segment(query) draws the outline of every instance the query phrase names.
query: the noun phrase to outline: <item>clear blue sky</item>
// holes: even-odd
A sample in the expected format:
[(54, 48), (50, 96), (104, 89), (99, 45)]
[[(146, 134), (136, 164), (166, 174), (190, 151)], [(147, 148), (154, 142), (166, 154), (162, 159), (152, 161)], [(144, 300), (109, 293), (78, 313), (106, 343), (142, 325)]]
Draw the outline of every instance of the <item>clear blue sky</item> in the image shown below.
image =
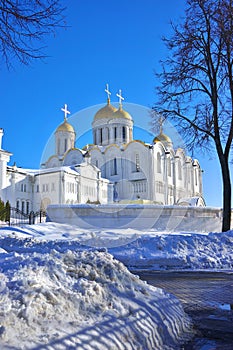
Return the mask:
[[(44, 51), (49, 57), (43, 61), (34, 61), (31, 66), (26, 67), (15, 63), (15, 69), (10, 71), (2, 66), (0, 70), (1, 82), (1, 120), (0, 127), (4, 128), (3, 148), (13, 153), (10, 163), (16, 162), (18, 166), (26, 168), (39, 168), (42, 152), (49, 138), (56, 128), (63, 121), (63, 115), (60, 109), (66, 102), (72, 114), (89, 107), (106, 101), (106, 96), (104, 92), (105, 84), (109, 83), (112, 94), (112, 101), (118, 101), (114, 94), (121, 88), (126, 102), (138, 104), (150, 108), (156, 100), (154, 70), (160, 69), (159, 60), (165, 58), (167, 52), (160, 37), (171, 34), (170, 20), (176, 20), (184, 14), (185, 0), (120, 0), (116, 1), (98, 0), (63, 0), (64, 4), (67, 8), (66, 13), (67, 29), (60, 29), (55, 37), (48, 37), (45, 43), (47, 47)], [(219, 170), (218, 162), (209, 160), (207, 155), (204, 160), (198, 153), (194, 156), (199, 159), (204, 172), (204, 194), (208, 205), (221, 206), (221, 176)], [(92, 125), (85, 125), (87, 119), (79, 114), (79, 122), (83, 129), (89, 130)], [(144, 126), (141, 120), (140, 127), (150, 130), (147, 119)]]

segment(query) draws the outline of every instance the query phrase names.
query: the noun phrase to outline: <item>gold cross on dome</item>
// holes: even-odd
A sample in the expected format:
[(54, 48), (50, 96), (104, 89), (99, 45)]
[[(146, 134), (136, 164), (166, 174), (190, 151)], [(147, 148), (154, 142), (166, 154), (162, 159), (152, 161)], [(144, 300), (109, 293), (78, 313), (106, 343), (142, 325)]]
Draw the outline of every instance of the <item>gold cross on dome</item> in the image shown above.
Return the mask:
[(122, 101), (125, 99), (122, 97), (122, 91), (120, 88), (119, 91), (116, 95), (119, 99), (119, 104), (122, 105)]
[(62, 111), (64, 112), (64, 121), (68, 120), (67, 119), (67, 115), (70, 114), (70, 111), (68, 111), (67, 104), (65, 104), (63, 109), (62, 107), (61, 110)]

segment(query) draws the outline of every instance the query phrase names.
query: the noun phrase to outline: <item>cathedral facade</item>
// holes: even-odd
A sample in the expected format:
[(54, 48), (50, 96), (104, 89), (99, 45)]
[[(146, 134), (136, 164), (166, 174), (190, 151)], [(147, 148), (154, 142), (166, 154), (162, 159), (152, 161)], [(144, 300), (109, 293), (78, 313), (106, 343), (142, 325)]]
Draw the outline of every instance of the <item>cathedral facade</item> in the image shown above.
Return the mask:
[(188, 205), (201, 206), (205, 205), (202, 192), (202, 172), (198, 160), (194, 160), (186, 154), (182, 148), (174, 149), (172, 141), (169, 136), (165, 135), (161, 126), (160, 133), (149, 143), (145, 143), (139, 140), (134, 140), (133, 133), (133, 117), (123, 108), (121, 92), (117, 95), (119, 99), (118, 109), (110, 103), (110, 93), (107, 87), (106, 91), (108, 96), (106, 105), (93, 116), (92, 128), (93, 142), (80, 149), (75, 147), (76, 134), (74, 128), (68, 121), (67, 117), (69, 113), (66, 104), (64, 110), (64, 120), (55, 131), (55, 141), (54, 154), (37, 170), (24, 169), (7, 165), (10, 159), (11, 154), (1, 148), (2, 143), (3, 129), (0, 130), (0, 196), (3, 201), (9, 200), (11, 205), (27, 213), (33, 210), (45, 209), (50, 204), (66, 204), (91, 203), (97, 204), (120, 203), (151, 203), (163, 205)]

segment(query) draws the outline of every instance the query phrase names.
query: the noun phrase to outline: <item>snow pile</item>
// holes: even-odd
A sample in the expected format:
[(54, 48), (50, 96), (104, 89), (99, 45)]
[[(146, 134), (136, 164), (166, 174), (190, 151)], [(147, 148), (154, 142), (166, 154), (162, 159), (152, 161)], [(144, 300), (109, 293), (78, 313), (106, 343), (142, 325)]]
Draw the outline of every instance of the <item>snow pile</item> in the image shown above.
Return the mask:
[(130, 269), (149, 269), (153, 270), (164, 269), (220, 269), (231, 270), (233, 266), (233, 231), (229, 231), (224, 233), (208, 233), (210, 234), (183, 232), (159, 232), (152, 230), (145, 232), (133, 229), (91, 230), (84, 230), (71, 225), (54, 223), (46, 223), (18, 228), (9, 227), (0, 229), (0, 247), (9, 251), (24, 252), (26, 245), (27, 251), (31, 249), (35, 250), (37, 245), (41, 249), (40, 245), (44, 244), (44, 250), (54, 249), (63, 252), (68, 249), (75, 250), (104, 247), (116, 258), (122, 262)]
[(233, 231), (227, 231), (229, 232), (221, 233), (197, 234), (168, 234), (164, 233), (159, 235), (147, 234), (141, 236), (134, 241), (119, 248), (114, 248), (110, 250), (112, 254), (130, 268), (133, 269), (149, 269), (153, 270), (170, 269), (177, 270), (184, 269), (207, 270), (205, 269), (231, 270), (233, 266)]
[(0, 349), (35, 349), (122, 350), (175, 349), (177, 344), (181, 342), (189, 328), (189, 322), (178, 300), (160, 289), (149, 286), (130, 273), (122, 263), (132, 270), (141, 269), (153, 270), (166, 269), (221, 269), (232, 270), (233, 262), (233, 232), (201, 234), (179, 232), (175, 233), (133, 230), (85, 230), (69, 225), (52, 223), (19, 227), (4, 227), (0, 229)]
[(174, 349), (183, 335), (189, 328), (189, 321), (185, 314), (179, 301), (174, 297), (157, 288), (151, 287), (129, 272), (125, 266), (114, 258), (103, 249), (99, 250), (89, 249), (73, 251), (67, 249), (68, 247), (63, 240), (64, 251), (60, 252), (51, 248), (48, 241), (39, 241), (35, 239), (17, 239), (13, 237), (3, 237), (0, 242), (4, 244), (4, 249), (0, 251), (0, 349), (14, 348), (19, 349), (75, 349), (82, 350), (161, 349)]

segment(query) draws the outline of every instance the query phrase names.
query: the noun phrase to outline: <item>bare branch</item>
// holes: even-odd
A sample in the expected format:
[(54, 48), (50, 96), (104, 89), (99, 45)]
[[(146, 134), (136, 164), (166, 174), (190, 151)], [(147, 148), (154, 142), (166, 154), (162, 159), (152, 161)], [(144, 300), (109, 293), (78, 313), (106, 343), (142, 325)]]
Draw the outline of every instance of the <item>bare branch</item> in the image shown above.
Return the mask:
[(0, 0), (0, 54), (4, 62), (8, 67), (12, 66), (13, 57), (17, 59), (24, 64), (29, 64), (31, 60), (45, 57), (44, 52), (43, 54), (44, 45), (38, 44), (40, 42), (48, 35), (55, 33), (56, 28), (64, 26), (64, 19), (63, 15), (64, 9), (60, 4), (60, 0), (25, 0), (20, 2), (16, 0)]

